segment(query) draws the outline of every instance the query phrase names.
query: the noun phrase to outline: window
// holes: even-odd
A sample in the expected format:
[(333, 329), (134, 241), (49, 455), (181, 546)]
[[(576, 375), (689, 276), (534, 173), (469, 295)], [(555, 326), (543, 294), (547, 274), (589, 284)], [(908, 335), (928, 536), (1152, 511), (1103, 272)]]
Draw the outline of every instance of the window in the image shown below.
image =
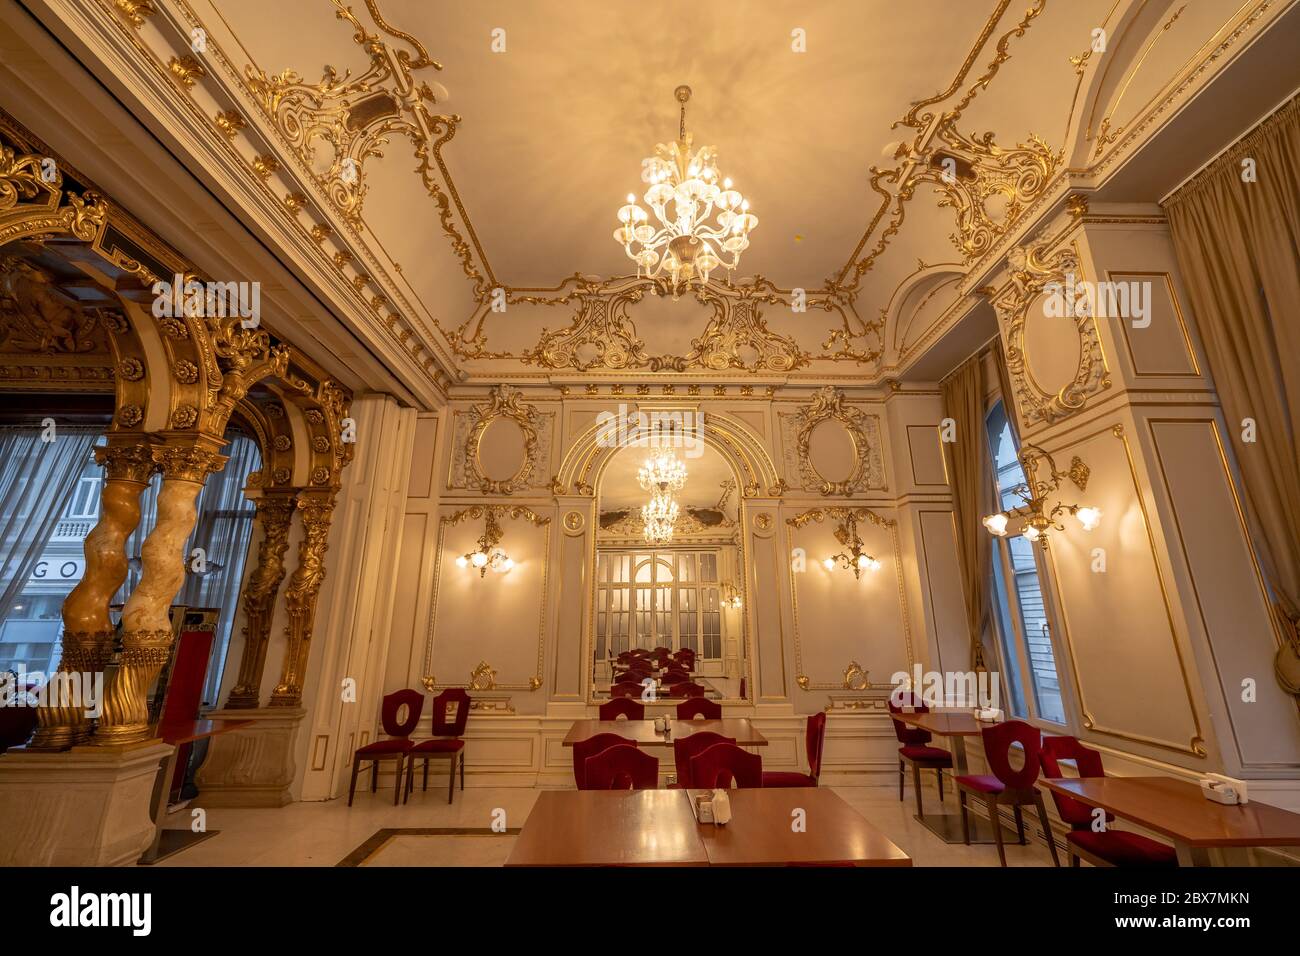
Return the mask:
[(692, 648), (701, 660), (721, 660), (722, 648), (718, 554), (712, 551), (602, 551), (598, 557), (596, 612), (596, 659), (613, 658), (623, 651), (664, 646), (674, 650)]
[[(1066, 722), (1049, 616), (1043, 599), (1041, 553), (1032, 543), (1021, 536), (994, 538), (994, 575), (995, 623), (998, 631), (1009, 709), (1019, 717), (1034, 717), (1060, 725)], [(999, 401), (988, 413), (986, 423), (999, 501), (1004, 509), (1013, 510), (1022, 503), (1013, 490), (1026, 480), (1003, 403)]]

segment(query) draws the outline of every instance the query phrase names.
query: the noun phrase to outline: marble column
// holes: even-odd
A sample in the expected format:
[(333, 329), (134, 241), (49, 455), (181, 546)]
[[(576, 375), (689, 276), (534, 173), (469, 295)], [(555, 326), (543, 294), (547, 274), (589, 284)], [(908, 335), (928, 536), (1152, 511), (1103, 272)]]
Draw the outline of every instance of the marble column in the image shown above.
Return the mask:
[(303, 523), (303, 536), (298, 548), (298, 564), (287, 587), (285, 600), (288, 616), (286, 631), (287, 642), (280, 681), (274, 689), (270, 702), (271, 707), (297, 707), (301, 705), (303, 684), (306, 673), (318, 594), (325, 575), (324, 563), (337, 489), (306, 490), (298, 497), (297, 508)]
[(201, 435), (169, 442), (153, 449), (154, 460), (161, 468), (163, 480), (159, 495), (156, 525), (142, 546), (143, 570), (141, 580), (124, 607), (122, 619), (122, 653), (120, 663), (106, 689), (104, 708), (93, 742), (100, 745), (121, 745), (150, 738), (148, 691), (167, 660), (174, 637), (168, 610), (184, 582), (186, 556), (182, 550), (197, 521), (196, 499), (208, 474), (223, 467), (226, 459), (216, 451), (225, 442)]
[(258, 499), (256, 519), (262, 528), (263, 536), (258, 548), (257, 563), (244, 588), (246, 623), (243, 631), (245, 639), (236, 682), (227, 700), (226, 709), (253, 709), (258, 707), (259, 697), (276, 598), (285, 574), (284, 558), (288, 545), (289, 532), (297, 502), (297, 489), (286, 492), (266, 492)]
[[(85, 570), (82, 578), (66, 599), (62, 609), (64, 630), (59, 674), (77, 675), (82, 682), (103, 671), (113, 650), (114, 629), (109, 616), (109, 601), (125, 579), (129, 565), (124, 543), (140, 521), (140, 496), (156, 468), (152, 446), (138, 434), (123, 435), (110, 434), (106, 446), (95, 448), (96, 460), (105, 469), (99, 520), (84, 541)], [(45, 698), (38, 711), (39, 725), (28, 750), (56, 750), (87, 741), (91, 727), (81, 702)]]

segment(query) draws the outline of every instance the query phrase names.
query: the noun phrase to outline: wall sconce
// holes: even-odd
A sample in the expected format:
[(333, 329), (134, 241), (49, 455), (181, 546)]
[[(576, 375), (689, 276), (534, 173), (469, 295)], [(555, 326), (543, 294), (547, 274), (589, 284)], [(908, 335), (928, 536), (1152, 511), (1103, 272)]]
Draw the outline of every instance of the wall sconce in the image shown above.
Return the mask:
[(479, 571), (481, 578), (485, 576), (489, 569), (501, 573), (506, 573), (513, 568), (514, 562), (498, 545), (504, 534), (494, 512), (490, 509), (485, 512), (485, 532), (478, 540), (478, 549), (457, 557), (456, 564), (460, 568), (473, 567)]
[(742, 608), (743, 602), (739, 592), (734, 585), (728, 582), (724, 582), (721, 587), (721, 602), (723, 607), (738, 609)]
[[(982, 522), (991, 534), (1002, 537), (1012, 534), (1020, 534), (1030, 541), (1040, 541), (1045, 549), (1050, 531), (1065, 531), (1064, 525), (1057, 520), (1058, 516), (1067, 512), (1075, 517), (1085, 532), (1093, 530), (1100, 524), (1102, 512), (1094, 507), (1059, 502), (1047, 511), (1047, 497), (1058, 490), (1063, 480), (1067, 478), (1081, 491), (1085, 491), (1091, 469), (1077, 455), (1073, 458), (1068, 472), (1061, 472), (1050, 453), (1033, 443), (1022, 447), (1019, 455), (1027, 481), (1012, 490), (1025, 503), (1020, 507), (986, 516)], [(1045, 459), (1051, 474), (1047, 480), (1040, 481), (1036, 477), (1038, 462)]]
[(837, 565), (846, 570), (852, 570), (856, 579), (860, 579), (862, 572), (869, 570), (873, 572), (880, 570), (881, 563), (873, 556), (865, 552), (862, 547), (863, 543), (857, 533), (857, 518), (853, 511), (849, 510), (841, 523), (834, 532), (836, 538), (847, 550), (827, 558), (822, 563), (828, 571), (835, 569)]

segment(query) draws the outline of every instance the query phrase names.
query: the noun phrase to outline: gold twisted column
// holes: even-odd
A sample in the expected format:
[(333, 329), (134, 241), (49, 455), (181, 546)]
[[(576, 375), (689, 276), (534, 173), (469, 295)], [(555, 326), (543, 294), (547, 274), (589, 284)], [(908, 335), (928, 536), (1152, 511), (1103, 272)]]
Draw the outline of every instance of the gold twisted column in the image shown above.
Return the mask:
[(296, 506), (296, 491), (289, 493), (264, 493), (257, 503), (256, 518), (263, 530), (263, 537), (258, 549), (257, 565), (250, 576), (244, 591), (246, 623), (243, 629), (245, 640), (239, 667), (237, 682), (231, 691), (226, 705), (228, 709), (258, 708), (259, 697), (276, 597), (285, 574), (284, 561), (292, 519)]
[[(150, 444), (133, 435), (117, 437), (110, 434), (108, 446), (95, 448), (96, 461), (105, 471), (99, 519), (84, 541), (85, 570), (82, 578), (65, 600), (62, 611), (64, 629), (58, 673), (79, 675), (82, 683), (104, 670), (113, 650), (114, 632), (108, 611), (111, 599), (127, 576), (126, 540), (140, 522), (140, 497), (156, 467)], [(82, 702), (59, 700), (57, 694), (43, 697), (38, 712), (39, 725), (28, 749), (62, 749), (87, 741), (91, 730)], [(50, 684), (55, 688), (68, 686), (58, 679)]]
[(269, 706), (295, 707), (301, 703), (302, 687), (308, 660), (318, 593), (325, 574), (324, 559), (328, 546), (328, 538), (335, 501), (335, 490), (317, 492), (307, 491), (300, 496), (297, 507), (302, 517), (304, 534), (298, 548), (298, 565), (290, 579), (285, 598), (288, 615), (286, 630), (287, 640), (281, 678), (272, 695)]
[(129, 743), (150, 738), (147, 692), (168, 659), (173, 637), (169, 608), (184, 582), (186, 556), (182, 550), (196, 522), (196, 499), (208, 474), (221, 469), (227, 459), (216, 451), (223, 442), (202, 435), (188, 443), (162, 445), (153, 449), (154, 459), (160, 467), (164, 478), (158, 497), (157, 523), (142, 547), (143, 570), (140, 582), (127, 601), (122, 614), (122, 653), (120, 663), (106, 689), (103, 714), (94, 737), (95, 744), (108, 745)]

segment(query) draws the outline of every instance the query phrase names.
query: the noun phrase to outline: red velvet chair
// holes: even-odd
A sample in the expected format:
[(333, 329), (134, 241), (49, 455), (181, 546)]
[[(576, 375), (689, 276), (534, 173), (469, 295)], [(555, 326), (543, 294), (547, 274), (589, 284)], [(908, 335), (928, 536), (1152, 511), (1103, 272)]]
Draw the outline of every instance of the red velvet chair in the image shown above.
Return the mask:
[[(395, 779), (394, 805), (396, 805), (403, 788), (403, 766), (406, 755), (413, 748), (413, 743), (409, 738), (418, 723), (424, 703), (424, 695), (412, 689), (404, 689), (385, 696), (383, 700), (381, 712), (381, 726), (388, 739), (376, 741), (355, 750), (349, 793), (348, 806), (352, 805), (357, 779), (361, 765), (368, 760), (371, 764), (371, 793), (377, 789), (379, 763), (386, 760), (395, 760), (397, 765)], [(405, 718), (401, 716), (405, 707)]]
[[(927, 731), (913, 727), (897, 719), (892, 720), (897, 740), (902, 745), (899, 749), (899, 800), (904, 800), (904, 771), (907, 764), (912, 765), (917, 812), (918, 817), (923, 815), (921, 780), (921, 770), (933, 769), (936, 773), (940, 801), (944, 799), (943, 770), (953, 768), (952, 757), (949, 752), (941, 748), (930, 746), (931, 734)], [(929, 707), (918, 701), (910, 691), (896, 691), (889, 697), (888, 706), (891, 714), (901, 713), (904, 706), (912, 706), (917, 714), (929, 712)]]
[(589, 758), (609, 748), (622, 745), (637, 746), (634, 741), (612, 733), (602, 733), (575, 743), (572, 748), (575, 782), (578, 790), (592, 789), (587, 785), (586, 774), (586, 763)]
[(707, 691), (703, 686), (690, 681), (685, 681), (666, 686), (665, 691), (668, 696), (685, 698), (696, 697), (703, 697)]
[(797, 772), (785, 771), (763, 772), (762, 777), (762, 787), (814, 787), (818, 785), (827, 719), (824, 711), (809, 716), (806, 728), (806, 747), (810, 770), (808, 774)]
[(664, 685), (669, 685), (686, 682), (690, 681), (690, 676), (686, 671), (679, 669), (670, 669), (664, 673), (661, 679)]
[(673, 739), (676, 780), (675, 787), (688, 789), (694, 787), (691, 764), (694, 758), (704, 751), (717, 744), (736, 744), (736, 739), (712, 732), (704, 731)]
[[(1067, 834), (1067, 851), (1070, 867), (1078, 867), (1080, 857), (1095, 866), (1160, 867), (1176, 867), (1178, 863), (1174, 848), (1136, 833), (1110, 829), (1108, 824), (1114, 820), (1113, 814), (1105, 813), (1106, 829), (1094, 831), (1094, 808), (1074, 799), (1051, 791), (1060, 818), (1072, 828)], [(1063, 777), (1058, 760), (1071, 759), (1075, 761), (1079, 777), (1105, 777), (1101, 754), (1082, 745), (1075, 738), (1067, 736), (1044, 736), (1039, 758), (1044, 777)]]
[[(1060, 865), (1050, 825), (1040, 791), (1035, 786), (1040, 770), (1041, 735), (1038, 729), (1022, 721), (1013, 721), (987, 726), (982, 731), (985, 759), (993, 773), (982, 775), (960, 775), (955, 777), (961, 809), (964, 841), (969, 846), (969, 822), (966, 796), (970, 794), (983, 799), (988, 809), (990, 823), (993, 828), (1001, 866), (1007, 866), (998, 807), (1006, 805), (1013, 807), (1019, 841), (1023, 846), (1026, 842), (1021, 806), (1035, 805), (1055, 866)], [(1013, 769), (1010, 760), (1012, 745), (1021, 744), (1024, 762), (1020, 769)]]
[(640, 750), (634, 745), (615, 745), (587, 758), (585, 769), (585, 789), (600, 790), (655, 789), (658, 785), (658, 759)]
[(411, 750), (407, 778), (407, 794), (413, 789), (413, 772), (416, 761), (423, 759), (423, 774), (422, 791), (427, 791), (430, 759), (446, 759), (449, 763), (449, 779), (448, 802), (453, 800), (456, 771), (459, 764), (460, 788), (464, 791), (464, 745), (463, 736), (471, 708), (471, 698), (463, 688), (448, 688), (434, 698), (433, 703), (432, 726), (433, 738), (416, 744)]
[(632, 720), (644, 720), (645, 707), (640, 701), (625, 697), (618, 697), (600, 705), (599, 710), (599, 719), (603, 721), (615, 720), (621, 717)]
[(700, 697), (691, 697), (676, 706), (676, 716), (678, 720), (707, 719), (722, 719), (722, 709), (719, 703)]
[(641, 699), (644, 688), (640, 683), (628, 681), (616, 683), (612, 685), (610, 693), (612, 698), (622, 697)]
[(716, 743), (694, 757), (690, 763), (690, 774), (694, 787), (704, 789), (729, 788), (733, 782), (738, 788), (762, 788), (762, 757), (746, 751), (734, 744)]

